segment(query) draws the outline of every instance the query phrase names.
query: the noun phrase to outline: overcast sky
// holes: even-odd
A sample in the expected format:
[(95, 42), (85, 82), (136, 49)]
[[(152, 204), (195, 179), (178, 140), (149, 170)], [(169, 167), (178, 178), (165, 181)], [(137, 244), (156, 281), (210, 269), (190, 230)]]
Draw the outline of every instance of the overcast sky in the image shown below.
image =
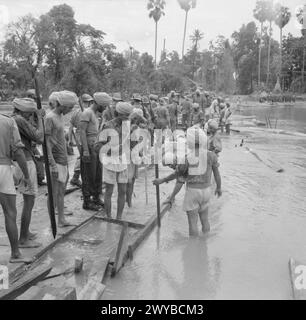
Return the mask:
[[(154, 35), (155, 29), (153, 20), (149, 19), (146, 7), (148, 0), (67, 0), (63, 1), (55, 0), (0, 0), (0, 38), (2, 38), (5, 30), (4, 23), (14, 20), (19, 16), (31, 13), (36, 16), (46, 12), (54, 5), (66, 3), (73, 7), (76, 20), (81, 23), (88, 23), (107, 33), (105, 41), (114, 43), (119, 51), (128, 50), (128, 42), (140, 52), (148, 52), (153, 55), (154, 51)], [(243, 24), (253, 20), (253, 9), (257, 0), (197, 0), (197, 8), (190, 10), (185, 47), (190, 45), (189, 36), (196, 27), (204, 33), (204, 38), (201, 42), (201, 48), (207, 48), (209, 41), (215, 38), (220, 34), (228, 37)], [(165, 16), (161, 18), (159, 25), (158, 46), (158, 53), (162, 48), (164, 39), (166, 39), (166, 47), (168, 51), (176, 50), (181, 53), (184, 21), (184, 12), (179, 6), (176, 0), (166, 0)], [(304, 4), (302, 0), (280, 0), (282, 4), (289, 7), (293, 17), (284, 30), (284, 34), (290, 33), (299, 36), (300, 32), (295, 17), (295, 11), (298, 6)], [(274, 37), (279, 40), (279, 29), (274, 26)]]

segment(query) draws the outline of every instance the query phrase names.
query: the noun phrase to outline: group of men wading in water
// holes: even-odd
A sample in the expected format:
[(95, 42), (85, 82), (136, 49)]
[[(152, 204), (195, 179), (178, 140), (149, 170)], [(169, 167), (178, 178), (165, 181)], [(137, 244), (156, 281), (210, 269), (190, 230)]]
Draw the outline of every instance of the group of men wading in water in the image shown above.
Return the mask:
[[(218, 157), (222, 149), (221, 141), (217, 132), (219, 128), (229, 134), (230, 130), (230, 104), (219, 97), (210, 101), (210, 96), (197, 90), (195, 93), (182, 95), (172, 91), (168, 96), (160, 98), (156, 95), (142, 96), (137, 93), (132, 95), (130, 102), (123, 101), (121, 93), (115, 93), (111, 96), (104, 92), (96, 92), (92, 96), (85, 93), (79, 98), (71, 91), (52, 92), (49, 97), (47, 109), (38, 110), (36, 106), (36, 98), (34, 90), (29, 90), (26, 98), (15, 98), (12, 103), (14, 109), (12, 116), (0, 115), (0, 203), (4, 213), (6, 229), (11, 247), (11, 263), (21, 262), (30, 263), (32, 260), (21, 255), (19, 248), (34, 248), (42, 245), (34, 240), (38, 236), (29, 229), (38, 186), (38, 174), (37, 147), (46, 139), (53, 191), (54, 206), (58, 219), (58, 227), (62, 228), (72, 226), (66, 218), (69, 213), (64, 211), (64, 195), (69, 178), (67, 149), (73, 145), (78, 147), (80, 155), (75, 164), (73, 176), (69, 183), (82, 188), (83, 206), (85, 210), (99, 211), (103, 208), (107, 217), (112, 217), (112, 196), (115, 184), (118, 190), (116, 219), (121, 219), (125, 205), (132, 206), (132, 199), (135, 181), (138, 175), (138, 167), (144, 163), (149, 164), (152, 158), (151, 151), (156, 148), (157, 131), (162, 132), (161, 144), (157, 147), (162, 153), (162, 162), (175, 170), (167, 177), (153, 180), (154, 185), (158, 185), (175, 179), (176, 183), (172, 193), (165, 202), (172, 204), (177, 194), (185, 183), (186, 188), (183, 206), (188, 216), (190, 236), (198, 235), (197, 220), (199, 215), (203, 232), (209, 231), (208, 206), (211, 195), (211, 177), (213, 173), (216, 183), (215, 195), (222, 196)], [(23, 206), (19, 236), (17, 227), (16, 189), (23, 195)], [(73, 111), (68, 132), (65, 127), (66, 115)]]

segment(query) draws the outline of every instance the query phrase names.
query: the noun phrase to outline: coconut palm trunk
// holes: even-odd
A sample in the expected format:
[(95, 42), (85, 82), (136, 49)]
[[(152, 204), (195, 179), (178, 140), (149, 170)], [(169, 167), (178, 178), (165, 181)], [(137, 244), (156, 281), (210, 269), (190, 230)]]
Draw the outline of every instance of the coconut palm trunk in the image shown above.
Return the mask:
[(158, 27), (158, 23), (156, 20), (155, 25), (155, 70), (157, 67), (157, 39)]
[(185, 40), (186, 36), (187, 23), (188, 17), (188, 11), (186, 10), (185, 18), (184, 33), (183, 38), (182, 53), (182, 59), (184, 55)]
[(303, 56), (302, 71), (302, 92), (303, 94), (305, 90), (304, 85), (305, 81), (304, 81), (305, 65), (305, 57), (306, 53), (305, 48), (305, 39), (302, 40), (304, 40), (303, 47)]
[(269, 32), (269, 36), (268, 53), (268, 60), (267, 73), (266, 86), (268, 87), (270, 79), (270, 63), (271, 47), (272, 30), (272, 20), (270, 20)]
[(280, 81), (281, 91), (283, 88), (282, 83), (283, 85), (282, 72), (283, 63), (282, 56), (282, 28), (280, 28)]
[(260, 41), (259, 50), (258, 67), (258, 88), (260, 87), (261, 79), (261, 62), (262, 46), (262, 40), (263, 26), (263, 22), (261, 22), (261, 26)]
[(196, 40), (195, 45), (195, 49), (193, 61), (192, 72), (192, 78), (194, 81), (195, 71), (195, 67), (197, 54), (197, 50), (198, 40)]

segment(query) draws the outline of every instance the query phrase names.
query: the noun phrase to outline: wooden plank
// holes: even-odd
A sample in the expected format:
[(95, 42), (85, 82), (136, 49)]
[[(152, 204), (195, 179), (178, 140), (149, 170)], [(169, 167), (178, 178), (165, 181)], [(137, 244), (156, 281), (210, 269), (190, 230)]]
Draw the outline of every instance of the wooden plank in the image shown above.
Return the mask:
[[(148, 237), (149, 235), (157, 224), (157, 216), (154, 216), (150, 218), (146, 224), (145, 228), (137, 232), (132, 238), (132, 240), (128, 246), (128, 248), (126, 252), (123, 257), (122, 263), (124, 264), (128, 259), (133, 259), (133, 254), (134, 252), (147, 236)], [(160, 214), (160, 218), (162, 218), (165, 214), (171, 208), (171, 204), (167, 204), (162, 210)], [(115, 254), (116, 253), (112, 252), (111, 257), (110, 264), (114, 264), (115, 263), (112, 259), (112, 258)]]
[(292, 287), (293, 295), (294, 300), (306, 300), (306, 263), (301, 263), (297, 261), (292, 258), (290, 258), (289, 262), (289, 266), (290, 278)]
[[(145, 229), (141, 230), (134, 235), (134, 238), (131, 244), (130, 243), (131, 249), (130, 249), (133, 253), (137, 248), (141, 243), (142, 243), (144, 239), (148, 237), (148, 236), (152, 231), (157, 224), (158, 220), (158, 217), (154, 216), (146, 223)], [(162, 218), (165, 214), (171, 207), (171, 205), (169, 204), (167, 204), (160, 213), (160, 218)]]
[(32, 275), (28, 275), (16, 282), (12, 287), (7, 290), (4, 290), (0, 291), (0, 300), (11, 300), (15, 299), (26, 291), (32, 286), (36, 285), (39, 281), (43, 280), (50, 272), (53, 268), (49, 266), (47, 267), (41, 268), (33, 274)]
[(84, 287), (79, 293), (77, 297), (78, 300), (99, 300), (101, 297), (106, 287), (104, 284), (100, 283), (100, 279), (98, 277), (94, 277), (90, 279)]
[(124, 225), (124, 223), (127, 223), (129, 227), (137, 229), (142, 229), (146, 226), (145, 225), (129, 221), (116, 219), (112, 218), (99, 216), (95, 215), (95, 218), (98, 219), (111, 223), (119, 224), (120, 225)]
[(110, 257), (106, 257), (102, 262), (100, 261), (96, 263), (95, 264), (92, 268), (89, 274), (89, 278), (93, 277), (97, 277), (98, 278), (100, 283), (102, 283), (103, 282), (106, 275), (107, 270), (110, 259)]
[(116, 253), (116, 256), (115, 261), (112, 270), (111, 275), (112, 277), (116, 275), (116, 274), (120, 269), (124, 263), (124, 255), (127, 253), (128, 249), (128, 224), (126, 223), (123, 224), (122, 229), (120, 236)]
[(44, 248), (34, 255), (32, 264), (30, 265), (20, 264), (22, 265), (9, 274), (10, 280), (13, 284), (14, 283), (24, 275), (29, 269), (34, 268), (33, 264), (38, 262), (41, 257), (48, 251), (54, 247), (64, 239), (80, 228), (89, 223), (93, 220), (96, 213), (91, 216), (80, 223), (79, 225), (75, 226), (71, 229), (65, 233), (59, 236), (55, 240), (51, 242)]
[(89, 279), (86, 283), (83, 288), (81, 288), (77, 295), (78, 300), (96, 300), (100, 299), (105, 289), (105, 285), (102, 283), (105, 277), (109, 262), (109, 257), (106, 257), (102, 262), (100, 261), (96, 262), (89, 273), (88, 278)]

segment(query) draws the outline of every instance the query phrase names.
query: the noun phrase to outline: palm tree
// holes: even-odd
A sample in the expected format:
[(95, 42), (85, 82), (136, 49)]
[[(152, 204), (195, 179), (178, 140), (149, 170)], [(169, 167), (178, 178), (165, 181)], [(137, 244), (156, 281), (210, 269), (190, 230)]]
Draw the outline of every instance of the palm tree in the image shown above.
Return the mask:
[(301, 31), (304, 38), (303, 47), (303, 57), (302, 74), (302, 83), (303, 89), (302, 89), (304, 92), (304, 79), (305, 61), (306, 52), (305, 49), (305, 44), (306, 30), (304, 24), (304, 14), (305, 5), (304, 8), (301, 6), (297, 9), (296, 16), (296, 17), (298, 21), (302, 27)]
[(272, 23), (275, 19), (275, 13), (273, 4), (273, 0), (268, 0), (267, 3), (267, 19), (269, 23), (269, 34), (268, 53), (268, 61), (267, 72), (266, 85), (268, 88), (270, 77), (270, 67), (271, 49), (272, 31)]
[(184, 11), (185, 9), (185, 18), (184, 33), (183, 37), (182, 52), (182, 57), (183, 59), (184, 53), (185, 40), (186, 36), (187, 22), (189, 10), (196, 7), (196, 0), (178, 0), (178, 2), (180, 6)]
[(157, 39), (158, 23), (160, 19), (164, 14), (165, 16), (164, 10), (163, 12), (166, 2), (165, 4), (165, 0), (149, 0), (147, 6), (148, 11), (149, 9), (149, 17), (154, 19), (155, 23), (155, 68), (156, 70), (157, 62)]
[(194, 79), (195, 65), (196, 61), (198, 46), (199, 41), (203, 39), (204, 35), (199, 29), (195, 29), (193, 33), (190, 38), (193, 44), (194, 57), (193, 59), (192, 76), (193, 81)]
[[(280, 70), (280, 74), (282, 74), (282, 42), (283, 44), (282, 34), (283, 28), (289, 23), (291, 16), (291, 14), (288, 7), (285, 7), (278, 3), (275, 6), (275, 14), (276, 12), (275, 21), (276, 25), (280, 28), (280, 59), (281, 63)], [(282, 85), (282, 80), (281, 83)]]
[(258, 87), (260, 86), (261, 80), (261, 62), (262, 44), (263, 26), (267, 19), (267, 1), (259, 1), (259, 0), (256, 2), (256, 6), (254, 10), (253, 9), (253, 14), (254, 18), (260, 22), (261, 29), (260, 32), (260, 41), (259, 48), (258, 67)]

